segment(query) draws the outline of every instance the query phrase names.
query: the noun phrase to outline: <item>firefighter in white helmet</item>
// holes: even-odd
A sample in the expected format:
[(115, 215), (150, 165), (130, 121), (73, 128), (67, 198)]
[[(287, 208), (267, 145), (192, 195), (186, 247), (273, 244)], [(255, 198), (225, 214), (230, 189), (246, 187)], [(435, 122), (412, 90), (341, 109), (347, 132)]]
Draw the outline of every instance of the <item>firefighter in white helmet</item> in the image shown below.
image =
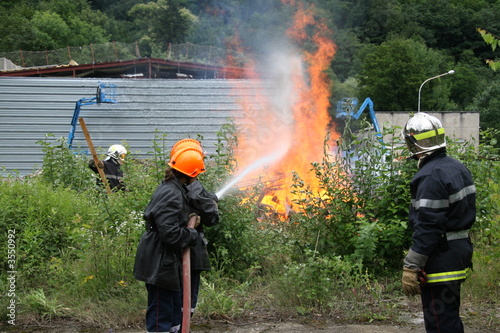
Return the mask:
[(404, 127), (402, 133), (412, 157), (417, 160), (419, 170), (410, 182), (411, 202), (409, 213), (409, 226), (413, 229), (412, 244), (404, 260), (402, 279), (402, 287), (405, 294), (409, 296), (421, 294), (426, 332), (455, 333), (465, 332), (459, 315), (460, 305), (460, 287), (472, 265), (473, 248), (468, 231), (476, 220), (476, 191), (471, 174), (464, 164), (446, 154), (446, 141), (444, 128), (438, 119), (420, 111), (410, 119)]
[[(89, 166), (95, 173), (99, 173), (97, 167), (102, 168), (103, 170), (111, 190), (116, 191), (125, 189), (125, 185), (123, 181), (123, 172), (121, 169), (121, 165), (124, 163), (127, 152), (126, 148), (122, 145), (118, 144), (114, 144), (109, 147), (106, 155), (107, 155), (106, 159), (97, 166), (95, 164), (93, 159), (89, 161)], [(102, 183), (100, 179), (97, 180), (98, 185), (101, 185)]]

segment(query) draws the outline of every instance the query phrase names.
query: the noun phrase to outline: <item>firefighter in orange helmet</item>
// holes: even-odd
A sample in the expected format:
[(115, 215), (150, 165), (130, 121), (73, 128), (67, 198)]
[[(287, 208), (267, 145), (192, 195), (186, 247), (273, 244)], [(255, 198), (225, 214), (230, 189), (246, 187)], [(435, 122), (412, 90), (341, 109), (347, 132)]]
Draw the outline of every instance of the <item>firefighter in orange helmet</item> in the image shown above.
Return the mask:
[(205, 171), (204, 156), (199, 150), (192, 148), (185, 148), (177, 151), (169, 161), (164, 180), (156, 189), (143, 215), (146, 223), (146, 230), (141, 237), (136, 254), (134, 269), (134, 277), (139, 280), (145, 282), (148, 293), (148, 307), (146, 313), (146, 324), (148, 332), (178, 332), (180, 328), (182, 303), (181, 285), (182, 279), (180, 272), (182, 251), (186, 247), (195, 245), (199, 237), (198, 232), (194, 229), (186, 227), (192, 211), (187, 200), (187, 186), (195, 181), (197, 176)]
[[(206, 190), (198, 179), (197, 179), (187, 186), (188, 191), (187, 196), (189, 204), (192, 210), (192, 214), (197, 214), (200, 218), (200, 223), (196, 228), (199, 236), (195, 245), (191, 247), (190, 253), (191, 273), (191, 314), (193, 314), (197, 304), (199, 291), (201, 272), (210, 270), (211, 268), (207, 247), (208, 241), (204, 232), (204, 227), (209, 227), (218, 223), (219, 219), (218, 207), (217, 205), (218, 199), (215, 194)], [(170, 155), (171, 159), (180, 150), (188, 148), (197, 150), (205, 156), (205, 152), (201, 144), (198, 140), (187, 138), (179, 141), (172, 147)]]

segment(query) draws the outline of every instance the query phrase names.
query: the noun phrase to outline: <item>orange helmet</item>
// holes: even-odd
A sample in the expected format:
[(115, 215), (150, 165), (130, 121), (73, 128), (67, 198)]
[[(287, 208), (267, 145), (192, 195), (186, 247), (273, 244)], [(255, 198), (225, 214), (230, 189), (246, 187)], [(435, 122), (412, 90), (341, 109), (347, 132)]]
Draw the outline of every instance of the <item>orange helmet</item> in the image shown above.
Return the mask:
[(192, 148), (184, 148), (176, 151), (174, 155), (170, 160), (171, 161), (167, 164), (174, 169), (190, 177), (195, 177), (201, 173), (205, 172), (205, 168), (203, 156), (202, 152), (198, 149)]
[(205, 153), (205, 152), (202, 147), (200, 142), (197, 140), (189, 138), (185, 138), (187, 139), (182, 139), (176, 142), (173, 146), (170, 153), (170, 160), (174, 156), (176, 152), (182, 149), (187, 148), (192, 148), (198, 150), (204, 157)]

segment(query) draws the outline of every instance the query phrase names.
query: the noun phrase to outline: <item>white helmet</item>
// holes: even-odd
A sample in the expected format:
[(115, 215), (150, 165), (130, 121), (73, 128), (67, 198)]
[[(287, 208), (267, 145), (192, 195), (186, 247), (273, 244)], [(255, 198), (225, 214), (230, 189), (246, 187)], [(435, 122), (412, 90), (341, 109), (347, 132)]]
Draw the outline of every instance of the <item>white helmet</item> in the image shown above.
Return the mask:
[(127, 151), (126, 148), (122, 145), (117, 144), (110, 146), (106, 155), (112, 158), (117, 160), (124, 161), (125, 157), (126, 153), (127, 155)]
[(402, 135), (405, 140), (412, 157), (416, 155), (436, 150), (446, 146), (445, 131), (441, 123), (438, 119), (423, 112), (419, 112), (412, 117), (406, 124), (402, 131)]

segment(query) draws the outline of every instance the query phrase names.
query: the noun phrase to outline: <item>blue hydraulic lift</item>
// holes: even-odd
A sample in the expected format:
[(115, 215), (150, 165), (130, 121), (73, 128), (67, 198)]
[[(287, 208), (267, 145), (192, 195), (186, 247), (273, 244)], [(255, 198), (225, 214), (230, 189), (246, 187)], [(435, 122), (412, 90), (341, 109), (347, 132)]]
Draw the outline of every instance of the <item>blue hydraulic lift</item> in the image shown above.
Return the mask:
[[(108, 84), (100, 83), (97, 88), (96, 96), (91, 98), (82, 98), (76, 102), (75, 108), (71, 122), (71, 127), (68, 136), (68, 145), (71, 150), (72, 145), (81, 109), (82, 106), (86, 105), (90, 105), (104, 103), (109, 103), (116, 104), (117, 102), (115, 98), (116, 96), (115, 90), (117, 85), (112, 84)], [(111, 91), (107, 93), (106, 91)]]
[(383, 137), (375, 113), (373, 101), (368, 97), (361, 105), (357, 111), (356, 110), (358, 103), (358, 98), (343, 98), (337, 102), (336, 117), (341, 118), (349, 117), (354, 119), (358, 119), (367, 107), (370, 119), (373, 124), (376, 133), (375, 134), (380, 142), (383, 144)]

